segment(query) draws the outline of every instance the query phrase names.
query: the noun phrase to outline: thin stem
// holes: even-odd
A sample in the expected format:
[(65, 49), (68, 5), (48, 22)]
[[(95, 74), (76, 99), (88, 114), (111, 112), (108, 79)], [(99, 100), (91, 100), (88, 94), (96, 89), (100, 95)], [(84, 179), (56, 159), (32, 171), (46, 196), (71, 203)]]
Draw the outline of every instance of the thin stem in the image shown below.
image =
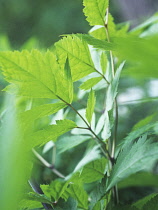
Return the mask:
[[(118, 121), (118, 107), (116, 97), (115, 100), (114, 105), (115, 119), (114, 134), (112, 144), (111, 155), (112, 161), (113, 159), (112, 166), (113, 166), (115, 162), (115, 157), (114, 159), (115, 153), (115, 149), (117, 138)], [(110, 40), (108, 28), (108, 24), (109, 12), (109, 8), (107, 8), (106, 14), (106, 18), (104, 26), (105, 28), (107, 39), (109, 43), (110, 41)], [(112, 77), (114, 78), (115, 75), (114, 60), (112, 51), (110, 49), (110, 57), (111, 63)], [(118, 204), (119, 202), (118, 192), (117, 185), (115, 185), (113, 189), (114, 199), (115, 199), (115, 203)]]
[(95, 137), (97, 140), (97, 142), (100, 146), (100, 148), (103, 154), (107, 157), (108, 157), (108, 158), (111, 162), (112, 164), (113, 160), (110, 155), (109, 151), (105, 149), (107, 148), (103, 147), (105, 146), (104, 142), (102, 142), (102, 141), (95, 133), (92, 129), (91, 127), (84, 118), (72, 105), (68, 103), (64, 100), (58, 96), (57, 97), (71, 108), (83, 121), (87, 126), (87, 128), (77, 127), (78, 128), (82, 129), (86, 129), (90, 131)]
[(60, 173), (57, 169), (55, 169), (53, 164), (51, 164), (44, 159), (37, 151), (34, 150), (36, 149), (32, 149), (32, 150), (34, 154), (40, 161), (44, 166), (50, 169), (51, 169), (51, 171), (59, 177), (64, 179), (66, 177), (64, 175)]

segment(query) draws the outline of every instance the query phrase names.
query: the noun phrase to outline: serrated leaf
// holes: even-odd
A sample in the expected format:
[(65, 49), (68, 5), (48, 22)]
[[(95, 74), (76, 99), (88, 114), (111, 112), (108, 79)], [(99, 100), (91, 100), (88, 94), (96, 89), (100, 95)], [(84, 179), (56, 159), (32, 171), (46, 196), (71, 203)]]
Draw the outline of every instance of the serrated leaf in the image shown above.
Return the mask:
[(93, 78), (92, 78), (88, 80), (83, 83), (82, 84), (80, 87), (80, 89), (86, 90), (90, 89), (102, 80), (102, 77), (95, 77)]
[(76, 199), (78, 203), (78, 207), (82, 209), (88, 209), (88, 195), (86, 191), (84, 189), (82, 183), (77, 183), (79, 184), (74, 183), (74, 184), (72, 183), (67, 189), (64, 194), (66, 194), (63, 196), (70, 197), (71, 197), (75, 199), (75, 201)]
[(143, 210), (150, 210), (148, 209), (157, 210), (158, 208), (158, 194), (152, 198), (151, 199), (151, 200), (146, 203), (143, 207)]
[(122, 62), (116, 71), (116, 73), (114, 77), (114, 78), (108, 87), (107, 92), (106, 102), (106, 106), (105, 106), (107, 111), (110, 111), (112, 109), (115, 98), (117, 94), (117, 90), (120, 76), (122, 70), (125, 62), (123, 62), (123, 64)]
[(116, 184), (125, 178), (139, 171), (147, 169), (156, 159), (157, 161), (158, 151), (158, 143), (152, 143), (152, 140), (150, 139), (147, 140), (146, 137), (147, 138), (145, 134), (143, 137), (139, 139), (137, 143), (133, 143), (135, 144), (131, 147), (131, 143), (130, 143), (124, 147), (124, 149), (119, 155), (117, 159), (117, 161), (112, 170), (111, 173), (110, 177), (108, 181), (107, 187), (107, 191), (113, 187)]
[(131, 142), (141, 136), (141, 135), (146, 133), (154, 128), (155, 124), (156, 123), (150, 123), (148, 124), (143, 126), (135, 130), (130, 132), (124, 140), (120, 143), (119, 147), (123, 147), (122, 148), (127, 144), (130, 142)]
[(83, 0), (83, 4), (85, 7), (83, 11), (84, 11), (85, 15), (86, 17), (87, 15), (87, 20), (91, 26), (98, 25), (103, 25), (103, 27), (105, 23), (104, 19), (106, 14), (106, 10), (108, 7), (109, 1), (107, 0)]
[(91, 162), (84, 166), (84, 168), (83, 168), (80, 176), (82, 179), (84, 183), (90, 183), (98, 180), (103, 178), (104, 176), (105, 170), (107, 166), (107, 159), (103, 158), (96, 160)]
[(95, 92), (91, 89), (90, 93), (89, 93), (87, 105), (86, 112), (86, 118), (90, 124), (91, 122), (95, 106), (96, 101)]
[(27, 194), (26, 197), (29, 201), (30, 198), (30, 200), (39, 202), (44, 203), (52, 204), (52, 202), (50, 198), (43, 194), (39, 194), (34, 192), (31, 192)]
[(38, 145), (42, 145), (46, 143), (51, 140), (56, 141), (57, 137), (58, 137), (63, 134), (78, 126), (73, 121), (65, 119), (66, 120), (60, 120), (56, 121), (56, 125), (50, 125), (43, 129), (33, 133), (30, 137), (30, 147), (32, 144), (32, 148)]
[(89, 138), (90, 140), (90, 136), (78, 135), (73, 135), (69, 136), (64, 136), (59, 139), (56, 143), (56, 146), (59, 151), (59, 153), (65, 152), (66, 151), (77, 146), (78, 145), (88, 140)]
[(56, 56), (52, 52), (48, 51), (43, 54), (37, 50), (34, 50), (30, 52), (25, 50), (21, 52), (16, 51), (14, 52), (0, 52), (0, 64), (2, 67), (3, 73), (6, 78), (7, 82), (13, 83), (11, 88), (11, 92), (16, 92), (16, 94), (33, 98), (48, 98), (55, 99), (59, 97), (63, 99), (67, 102), (70, 103), (72, 99), (72, 91), (70, 94), (69, 86), (73, 86), (71, 82), (67, 80), (67, 76), (64, 73), (64, 69), (61, 69), (56, 59)]
[(93, 63), (91, 57), (89, 49), (87, 43), (76, 36), (70, 36), (72, 35), (65, 37), (59, 41), (55, 44), (57, 56), (58, 56), (58, 60), (63, 69), (63, 67), (68, 56), (71, 70), (72, 78), (73, 81), (76, 81), (85, 76), (91, 73), (96, 71)]
[(57, 179), (54, 181), (52, 181), (50, 185), (41, 185), (41, 187), (44, 192), (47, 196), (52, 197), (54, 198), (55, 202), (59, 200), (59, 199), (67, 188), (67, 187), (69, 183), (69, 181), (66, 181), (68, 182), (61, 180)]
[(38, 208), (42, 208), (43, 206), (40, 202), (32, 200), (24, 199), (22, 199), (19, 203), (19, 209), (27, 209), (28, 210)]
[[(157, 197), (156, 200), (158, 201), (158, 194), (156, 193), (152, 193), (154, 194), (151, 194), (139, 200), (135, 203), (132, 205), (138, 209), (142, 209), (145, 210), (146, 208), (146, 210), (150, 209), (154, 209), (150, 207), (152, 206), (150, 205), (151, 206), (147, 209), (146, 207), (148, 206), (145, 206), (150, 204), (148, 203), (152, 204), (153, 198)], [(156, 207), (155, 209), (157, 209)], [(157, 205), (157, 202), (156, 203)]]

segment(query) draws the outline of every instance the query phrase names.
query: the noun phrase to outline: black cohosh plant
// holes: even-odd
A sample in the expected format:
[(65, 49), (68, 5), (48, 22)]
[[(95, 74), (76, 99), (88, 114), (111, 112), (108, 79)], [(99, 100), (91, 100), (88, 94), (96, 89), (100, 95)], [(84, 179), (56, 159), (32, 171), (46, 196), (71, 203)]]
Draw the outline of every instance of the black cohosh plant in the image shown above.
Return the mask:
[[(158, 195), (154, 193), (135, 203), (126, 203), (119, 200), (120, 194), (121, 183), (125, 183), (125, 186), (131, 186), (128, 181), (128, 177), (139, 177), (139, 180), (150, 169), (158, 158), (158, 144), (156, 140), (157, 128), (156, 113), (150, 116), (137, 123), (125, 139), (118, 139), (119, 118), (117, 96), (120, 76), (128, 76), (138, 78), (149, 78), (158, 76), (157, 71), (158, 65), (155, 55), (157, 55), (157, 45), (158, 41), (156, 33), (151, 34), (150, 30), (158, 21), (158, 15), (154, 16), (148, 21), (129, 32), (129, 24), (115, 25), (113, 18), (109, 12), (109, 0), (83, 0), (84, 12), (87, 20), (92, 28), (88, 34), (80, 34), (64, 35), (62, 39), (55, 43), (53, 48), (44, 52), (39, 50), (26, 51), (28, 50), (18, 51), (0, 52), (0, 64), (5, 80), (10, 83), (5, 90), (26, 100), (21, 109), (17, 106), (18, 126), (15, 128), (20, 130), (20, 135), (19, 150), (16, 151), (16, 156), (21, 149), (25, 157), (17, 167), (20, 173), (23, 169), (22, 165), (27, 165), (27, 174), (22, 173), (23, 180), (20, 184), (19, 192), (23, 189), (28, 179), (30, 184), (29, 193), (20, 194), (12, 209), (32, 209), (36, 208), (53, 209), (67, 209), (72, 210), (79, 209), (92, 210), (115, 209), (145, 209), (158, 199)], [(66, 152), (73, 148), (77, 152), (78, 145), (84, 142), (86, 146), (86, 152), (73, 171), (68, 174), (63, 174), (58, 171), (56, 167), (37, 152), (38, 148), (46, 145), (50, 148), (56, 146), (60, 154)], [(58, 178), (45, 185), (42, 182), (40, 186), (31, 175), (31, 162), (27, 155), (31, 150), (36, 157), (43, 165), (51, 170)], [(56, 113), (60, 113), (60, 118), (51, 124), (48, 119), (55, 119)], [(5, 202), (2, 206), (3, 209), (7, 209), (9, 204)], [(88, 190), (87, 185), (92, 186)], [(14, 151), (11, 152), (15, 155)]]

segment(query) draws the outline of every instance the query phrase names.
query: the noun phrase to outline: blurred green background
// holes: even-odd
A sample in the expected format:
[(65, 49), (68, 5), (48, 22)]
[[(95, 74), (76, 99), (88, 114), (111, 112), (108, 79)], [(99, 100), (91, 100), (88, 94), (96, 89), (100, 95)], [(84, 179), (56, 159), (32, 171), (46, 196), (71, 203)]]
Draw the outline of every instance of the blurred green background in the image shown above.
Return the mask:
[[(38, 39), (40, 46), (49, 47), (54, 42), (58, 40), (60, 35), (70, 33), (86, 33), (90, 28), (84, 17), (82, 10), (83, 9), (82, 0), (0, 0), (0, 34), (7, 35), (11, 44), (14, 49), (18, 49), (28, 40), (33, 37)], [(134, 0), (132, 1), (128, 0), (124, 1), (120, 0), (116, 1), (114, 0), (110, 0), (110, 9), (116, 23), (124, 21), (132, 20), (132, 23), (136, 24), (146, 17), (154, 13), (158, 8), (158, 2), (153, 0)]]

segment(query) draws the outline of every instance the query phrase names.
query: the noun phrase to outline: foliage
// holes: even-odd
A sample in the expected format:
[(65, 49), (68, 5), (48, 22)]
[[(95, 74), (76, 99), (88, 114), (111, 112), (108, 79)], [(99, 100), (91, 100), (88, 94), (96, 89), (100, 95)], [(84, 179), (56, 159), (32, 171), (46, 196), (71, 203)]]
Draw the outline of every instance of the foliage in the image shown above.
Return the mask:
[[(131, 132), (122, 139), (118, 136), (119, 121), (117, 97), (122, 80), (127, 80), (127, 75), (136, 79), (157, 78), (157, 36), (149, 31), (148, 25), (155, 25), (157, 15), (133, 30), (128, 32), (128, 27), (124, 24), (118, 28), (113, 21), (113, 17), (109, 12), (109, 0), (83, 0), (84, 13), (89, 24), (93, 27), (88, 34), (78, 34), (66, 35), (50, 49), (45, 51), (38, 49), (29, 51), (25, 49), (21, 51), (0, 51), (0, 65), (5, 81), (9, 83), (4, 90), (15, 96), (16, 119), (13, 112), (8, 113), (5, 106), (1, 113), (2, 119), (2, 131), (1, 142), (2, 178), (0, 182), (2, 193), (0, 207), (5, 210), (12, 209), (33, 209), (37, 208), (52, 209), (83, 209), (88, 210), (109, 209), (142, 209), (157, 208), (157, 194), (153, 194), (154, 190), (150, 194), (138, 201), (133, 200), (129, 202), (119, 200), (122, 188), (146, 186), (157, 187), (155, 170), (158, 154), (157, 131), (157, 110), (154, 109), (154, 113), (147, 115), (132, 126)], [(32, 152), (41, 164), (55, 175), (44, 182), (38, 180), (41, 184), (36, 183), (32, 177), (38, 177), (38, 173), (33, 169), (31, 174), (32, 162), (30, 156)], [(57, 167), (61, 164), (63, 166), (60, 173)], [(26, 186), (28, 178), (31, 186)], [(4, 179), (7, 173), (7, 186)], [(54, 157), (50, 157), (52, 149)], [(59, 158), (54, 162), (55, 155)], [(142, 181), (132, 181), (138, 178)], [(17, 194), (13, 193), (16, 188)], [(8, 177), (12, 173), (12, 178)], [(11, 102), (7, 103), (11, 106)]]

